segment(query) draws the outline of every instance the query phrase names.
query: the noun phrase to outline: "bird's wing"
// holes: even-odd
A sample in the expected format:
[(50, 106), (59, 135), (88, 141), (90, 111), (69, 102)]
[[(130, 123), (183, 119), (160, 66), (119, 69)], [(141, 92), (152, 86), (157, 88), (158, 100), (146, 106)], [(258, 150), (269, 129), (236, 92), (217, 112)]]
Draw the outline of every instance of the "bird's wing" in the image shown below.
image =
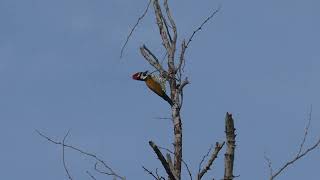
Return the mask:
[(152, 74), (151, 76), (153, 79), (154, 80), (160, 84), (161, 85), (161, 89), (165, 92), (166, 92), (166, 79), (157, 75)]

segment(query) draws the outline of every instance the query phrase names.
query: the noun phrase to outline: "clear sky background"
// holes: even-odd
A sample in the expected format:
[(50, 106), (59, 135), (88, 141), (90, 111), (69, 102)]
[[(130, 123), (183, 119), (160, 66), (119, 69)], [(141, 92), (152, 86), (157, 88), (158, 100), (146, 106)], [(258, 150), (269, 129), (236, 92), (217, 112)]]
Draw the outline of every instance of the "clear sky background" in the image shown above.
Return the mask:
[[(153, 140), (160, 146), (171, 147), (172, 139), (171, 122), (158, 117), (170, 117), (170, 110), (166, 103), (147, 89), (143, 83), (130, 79), (134, 72), (152, 69), (139, 53), (139, 46), (145, 43), (161, 58), (164, 54), (152, 9), (138, 27), (128, 45), (122, 59), (119, 58), (120, 50), (130, 29), (144, 10), (147, 0), (15, 0), (0, 0), (0, 139), (1, 143), (0, 158), (1, 179), (57, 180), (67, 178), (63, 168), (61, 156), (61, 147), (49, 143), (34, 132), (36, 128), (56, 140), (61, 140), (67, 131), (71, 130), (68, 143), (97, 154), (116, 170), (129, 179), (153, 179), (141, 169), (142, 164), (150, 169), (163, 168), (148, 145), (148, 140)], [(186, 54), (186, 74), (192, 83), (185, 88), (185, 95), (183, 111), (184, 145), (184, 160), (188, 162), (194, 174), (197, 172), (199, 162), (210, 146), (216, 142), (224, 140), (224, 115), (228, 111), (233, 113), (237, 130), (237, 144), (234, 173), (241, 176), (237, 179), (268, 179), (268, 169), (263, 157), (265, 151), (273, 162), (275, 169), (295, 155), (301, 141), (311, 104), (313, 105), (312, 124), (307, 145), (312, 144), (320, 135), (320, 20), (320, 2), (316, 0), (245, 0), (239, 1), (186, 0), (182, 1), (169, 1), (179, 30), (179, 39), (188, 38), (196, 27), (221, 3), (221, 12), (197, 34)], [(279, 179), (319, 179), (320, 148), (288, 169)], [(72, 151), (66, 151), (68, 165), (74, 179), (90, 179), (84, 171), (89, 170), (93, 173), (92, 167), (93, 161)], [(205, 178), (214, 177), (219, 180), (223, 174), (223, 155), (221, 153), (212, 170)]]

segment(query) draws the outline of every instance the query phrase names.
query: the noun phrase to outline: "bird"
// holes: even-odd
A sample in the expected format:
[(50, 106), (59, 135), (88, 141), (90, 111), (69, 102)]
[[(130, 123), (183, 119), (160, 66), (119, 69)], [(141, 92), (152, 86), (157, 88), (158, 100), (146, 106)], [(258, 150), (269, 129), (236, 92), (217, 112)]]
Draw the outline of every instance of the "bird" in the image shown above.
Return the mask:
[(168, 96), (165, 91), (166, 91), (165, 86), (165, 80), (162, 78), (158, 76), (151, 74), (147, 73), (149, 72), (147, 71), (143, 72), (138, 72), (132, 75), (132, 78), (135, 80), (144, 81), (149, 89), (151, 90), (162, 98), (170, 104), (170, 106), (173, 106), (173, 103), (170, 97), (168, 97)]

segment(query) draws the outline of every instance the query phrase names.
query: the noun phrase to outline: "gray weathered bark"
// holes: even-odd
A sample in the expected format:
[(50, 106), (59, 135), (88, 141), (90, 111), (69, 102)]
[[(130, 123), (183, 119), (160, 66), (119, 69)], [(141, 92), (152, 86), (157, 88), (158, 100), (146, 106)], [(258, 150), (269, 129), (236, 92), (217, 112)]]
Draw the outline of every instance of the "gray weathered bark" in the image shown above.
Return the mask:
[(235, 139), (236, 135), (235, 134), (234, 121), (232, 117), (232, 114), (226, 113), (225, 122), (225, 123), (226, 143), (227, 147), (225, 155), (225, 167), (224, 176), (224, 180), (232, 180), (234, 177), (233, 173), (234, 159), (234, 154), (236, 145), (235, 144)]

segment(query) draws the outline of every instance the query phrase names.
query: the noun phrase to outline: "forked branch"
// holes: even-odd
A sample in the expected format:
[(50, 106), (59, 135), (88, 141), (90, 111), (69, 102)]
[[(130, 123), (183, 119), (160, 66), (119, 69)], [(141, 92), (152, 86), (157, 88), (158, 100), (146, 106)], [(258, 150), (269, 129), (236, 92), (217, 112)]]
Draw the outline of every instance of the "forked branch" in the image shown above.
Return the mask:
[[(211, 167), (213, 163), (218, 156), (218, 154), (222, 148), (224, 146), (225, 142), (221, 143), (218, 143), (217, 141), (215, 149), (212, 153), (208, 161), (206, 166), (201, 170), (200, 171), (201, 167), (201, 164), (203, 163), (200, 163), (199, 171), (197, 180), (199, 180), (206, 174), (208, 170), (210, 170)], [(208, 156), (210, 151), (212, 150), (210, 149), (207, 155), (203, 157), (202, 161), (200, 162), (203, 162), (205, 158), (206, 157)]]
[(158, 0), (153, 0), (153, 4), (156, 17), (157, 24), (159, 29), (160, 35), (162, 39), (163, 45), (167, 51), (170, 51), (171, 45), (169, 39), (169, 31), (166, 30), (166, 26), (165, 23), (166, 23), (164, 19), (165, 19), (162, 12), (160, 5)]
[(149, 0), (149, 1), (146, 8), (145, 7), (145, 11), (143, 13), (138, 19), (136, 23), (131, 30), (129, 34), (126, 38), (126, 40), (124, 44), (121, 49), (120, 56), (121, 59), (123, 55), (123, 51), (124, 52), (126, 46), (134, 31), (139, 24), (140, 22), (145, 16), (148, 10), (152, 0)]
[(170, 179), (171, 180), (178, 180), (178, 177), (177, 179), (175, 173), (174, 175), (174, 170), (170, 168), (169, 164), (165, 158), (162, 154), (158, 147), (154, 142), (150, 141), (149, 140), (149, 144), (155, 153), (162, 164), (162, 165), (167, 173)]
[[(96, 162), (94, 168), (95, 166), (95, 170), (99, 172), (100, 173), (111, 176), (113, 176), (116, 180), (117, 178), (123, 180), (127, 179), (123, 176), (121, 176), (117, 173), (108, 165), (101, 159), (96, 155), (92, 153), (90, 153), (78, 148), (71, 145), (66, 144), (65, 142), (66, 138), (69, 133), (65, 136), (62, 142), (53, 140), (53, 139), (49, 137), (37, 130), (36, 131), (40, 136), (44, 138), (48, 141), (52, 143), (57, 145), (61, 145), (63, 147), (63, 151), (66, 148), (68, 148), (78, 152), (83, 155), (93, 158)], [(98, 170), (97, 167), (96, 169), (98, 163), (103, 166), (106, 170)], [(70, 177), (68, 173), (67, 173), (70, 180), (71, 175)], [(64, 166), (66, 171), (67, 171), (66, 166)], [(63, 152), (64, 154), (64, 151)]]
[(158, 71), (160, 72), (160, 75), (166, 78), (168, 78), (168, 74), (167, 72), (162, 66), (159, 62), (158, 58), (144, 45), (141, 48), (140, 46), (140, 51), (141, 53), (144, 57), (149, 63), (152, 66)]
[(307, 125), (306, 125), (303, 138), (300, 144), (299, 149), (295, 157), (292, 159), (288, 161), (276, 171), (274, 172), (273, 172), (271, 160), (267, 157), (265, 156), (266, 161), (267, 161), (270, 172), (270, 180), (273, 180), (279, 175), (286, 169), (291, 165), (298, 161), (301, 158), (305, 156), (320, 146), (320, 136), (319, 138), (314, 144), (307, 148), (308, 149), (303, 150), (305, 145), (306, 140), (308, 135), (312, 117), (312, 105), (309, 114)]
[(67, 175), (69, 179), (69, 180), (73, 180), (73, 179), (70, 174), (66, 164), (65, 157), (65, 143), (66, 139), (68, 136), (70, 131), (69, 130), (63, 139), (62, 144), (62, 153), (63, 165)]
[(208, 16), (196, 30), (194, 30), (192, 34), (188, 40), (186, 44), (186, 48), (188, 48), (189, 45), (193, 39), (194, 35), (203, 28), (204, 25), (210, 21), (210, 19), (211, 19), (220, 11), (221, 7), (220, 5), (218, 8), (219, 9), (214, 10), (210, 15), (211, 16)]

